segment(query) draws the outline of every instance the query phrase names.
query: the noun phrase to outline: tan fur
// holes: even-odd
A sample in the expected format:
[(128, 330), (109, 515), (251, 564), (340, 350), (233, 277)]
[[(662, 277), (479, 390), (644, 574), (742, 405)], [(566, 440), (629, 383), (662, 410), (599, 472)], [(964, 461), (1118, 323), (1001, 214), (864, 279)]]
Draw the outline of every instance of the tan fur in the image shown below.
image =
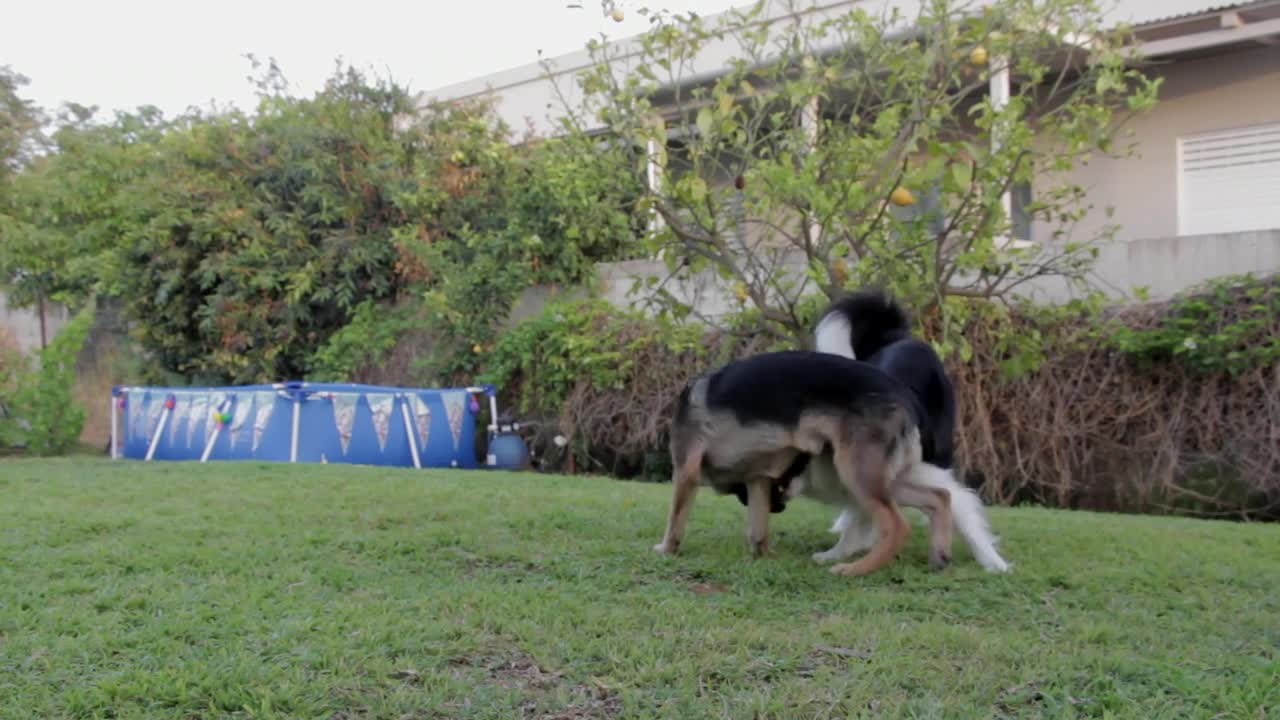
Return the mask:
[(748, 483), (748, 540), (752, 554), (758, 557), (768, 553), (768, 532), (769, 510), (770, 481), (767, 477)]
[(948, 566), (951, 560), (953, 529), (950, 493), (944, 489), (919, 486), (907, 481), (902, 484), (896, 489), (895, 496), (902, 504), (917, 508), (926, 513), (930, 526), (930, 540), (929, 565), (932, 570), (939, 571)]
[[(856, 501), (876, 518), (880, 532), (876, 543), (864, 557), (855, 562), (833, 566), (832, 572), (844, 575), (861, 576), (882, 568), (896, 556), (909, 535), (910, 528), (891, 496), (889, 485), (889, 469), (880, 458), (873, 458), (863, 448), (875, 446), (867, 440), (859, 445), (833, 446), (833, 463), (842, 483)], [(847, 476), (852, 471), (853, 477)]]
[[(930, 524), (931, 542), (929, 561), (932, 570), (942, 570), (950, 563), (954, 529), (950, 492), (943, 488), (933, 487), (917, 483), (912, 472), (913, 464), (905, 463), (890, 469), (891, 474), (896, 473), (896, 480), (891, 483), (892, 499), (898, 505), (917, 508), (926, 514)], [(788, 490), (788, 497), (808, 497), (830, 505), (847, 506), (849, 500), (843, 482), (839, 479), (830, 453), (823, 453), (813, 457), (806, 470), (792, 482)], [(838, 560), (866, 547), (846, 545), (850, 541), (861, 542), (860, 538), (842, 535), (840, 543), (830, 550), (814, 554), (814, 560), (820, 562)], [(878, 537), (884, 529), (877, 525)], [(864, 508), (864, 512), (871, 514), (870, 508)], [(856, 505), (863, 505), (854, 498)]]
[(684, 453), (674, 465), (673, 478), (673, 493), (664, 540), (655, 549), (667, 553), (677, 553), (686, 527), (691, 506), (698, 489), (700, 467), (703, 457), (703, 446), (699, 440), (683, 449)]

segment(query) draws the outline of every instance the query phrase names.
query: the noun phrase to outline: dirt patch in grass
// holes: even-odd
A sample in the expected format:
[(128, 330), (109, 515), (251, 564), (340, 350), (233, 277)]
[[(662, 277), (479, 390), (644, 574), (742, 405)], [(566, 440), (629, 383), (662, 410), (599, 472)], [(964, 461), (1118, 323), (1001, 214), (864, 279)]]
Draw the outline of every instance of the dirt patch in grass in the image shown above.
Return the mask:
[[(480, 671), (486, 676), (487, 682), (518, 692), (526, 698), (519, 705), (520, 717), (532, 720), (602, 720), (618, 716), (622, 710), (622, 701), (616, 691), (593, 679), (584, 683), (570, 684), (561, 672), (542, 668), (532, 656), (516, 647), (505, 647), (480, 654), (451, 658), (448, 663), (461, 673)], [(567, 693), (571, 700), (567, 705), (554, 709), (548, 709), (561, 693)]]
[(545, 569), (541, 564), (532, 560), (502, 559), (489, 557), (477, 554), (464, 549), (454, 549), (453, 554), (464, 575), (470, 577), (485, 573), (497, 572), (515, 574), (519, 580), (522, 576), (543, 573)]

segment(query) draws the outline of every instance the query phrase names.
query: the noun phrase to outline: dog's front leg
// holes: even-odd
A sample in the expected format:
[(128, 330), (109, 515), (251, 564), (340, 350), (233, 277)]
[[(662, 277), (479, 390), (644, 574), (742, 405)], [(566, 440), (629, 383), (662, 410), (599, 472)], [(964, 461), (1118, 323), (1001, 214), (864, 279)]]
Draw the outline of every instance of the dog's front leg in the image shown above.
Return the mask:
[(769, 478), (758, 478), (747, 483), (748, 505), (747, 511), (748, 529), (748, 541), (752, 555), (758, 557), (765, 555), (768, 551), (768, 523), (770, 511), (770, 497), (772, 482)]
[(701, 444), (696, 444), (680, 456), (674, 457), (673, 484), (672, 498), (663, 540), (653, 548), (657, 552), (671, 554), (678, 552), (687, 524), (690, 509), (698, 489), (703, 451)]

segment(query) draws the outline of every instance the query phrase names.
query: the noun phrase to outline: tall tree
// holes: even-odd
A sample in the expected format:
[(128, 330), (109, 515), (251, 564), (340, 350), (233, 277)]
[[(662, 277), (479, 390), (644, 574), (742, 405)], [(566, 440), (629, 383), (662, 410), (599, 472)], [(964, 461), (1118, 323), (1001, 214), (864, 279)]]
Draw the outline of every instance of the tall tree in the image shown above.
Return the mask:
[(29, 84), (29, 78), (15, 71), (7, 64), (0, 67), (0, 182), (5, 181), (17, 170), (29, 162), (42, 144), (42, 128), (46, 119), (43, 111), (30, 100), (20, 94), (22, 88)]

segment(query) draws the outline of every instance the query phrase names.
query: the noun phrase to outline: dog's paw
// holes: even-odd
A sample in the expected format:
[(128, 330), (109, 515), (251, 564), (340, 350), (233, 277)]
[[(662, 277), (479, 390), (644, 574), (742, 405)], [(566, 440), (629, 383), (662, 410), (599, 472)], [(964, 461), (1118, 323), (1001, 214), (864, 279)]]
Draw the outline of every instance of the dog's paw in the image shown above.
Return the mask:
[(1012, 568), (1011, 564), (999, 557), (982, 562), (985, 571), (992, 573), (1007, 573), (1011, 572)]
[(844, 563), (835, 565), (830, 568), (830, 572), (834, 574), (849, 577), (856, 577), (866, 575), (868, 571), (858, 561), (851, 563)]
[(661, 542), (651, 548), (653, 551), (661, 554), (666, 554), (668, 555), (675, 554), (676, 549), (668, 546), (667, 542)]
[(814, 553), (811, 557), (816, 562), (820, 564), (824, 564), (836, 561), (842, 559), (843, 553), (840, 552), (835, 548)]
[(931, 552), (929, 556), (929, 569), (933, 572), (940, 572), (946, 569), (950, 564), (952, 559), (949, 553), (939, 552)]

